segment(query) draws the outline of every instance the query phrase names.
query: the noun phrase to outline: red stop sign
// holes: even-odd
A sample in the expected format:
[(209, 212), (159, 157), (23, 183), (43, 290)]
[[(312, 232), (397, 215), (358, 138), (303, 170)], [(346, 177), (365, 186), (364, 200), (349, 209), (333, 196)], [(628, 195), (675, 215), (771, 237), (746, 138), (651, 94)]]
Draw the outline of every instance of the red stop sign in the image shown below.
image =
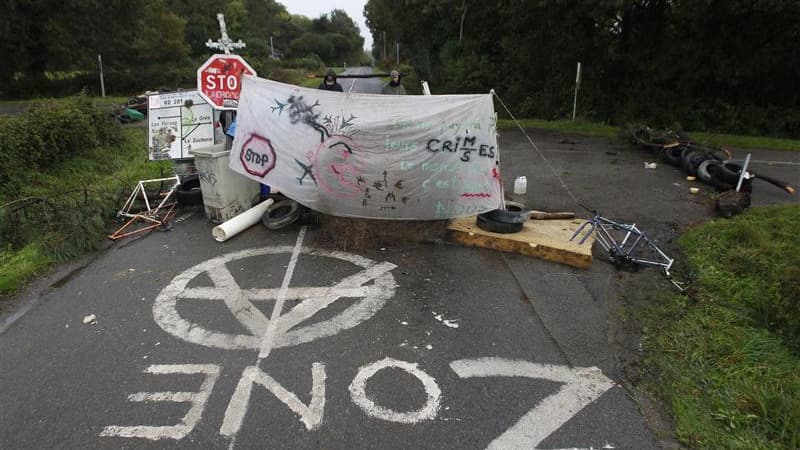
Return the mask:
[(228, 55), (218, 54), (211, 57), (197, 69), (197, 82), (199, 94), (216, 109), (230, 110), (237, 108), (241, 86), (241, 75), (246, 74), (255, 76), (257, 72), (240, 56), (232, 54)]

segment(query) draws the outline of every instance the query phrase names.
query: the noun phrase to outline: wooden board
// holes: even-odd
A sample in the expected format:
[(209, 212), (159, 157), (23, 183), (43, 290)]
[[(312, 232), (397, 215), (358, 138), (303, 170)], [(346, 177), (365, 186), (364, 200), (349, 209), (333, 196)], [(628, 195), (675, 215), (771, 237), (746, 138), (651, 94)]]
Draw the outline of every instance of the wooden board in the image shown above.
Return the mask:
[(568, 265), (579, 268), (587, 268), (591, 265), (592, 257), (591, 249), (594, 242), (594, 236), (589, 237), (582, 245), (578, 245), (579, 237), (570, 243), (570, 238), (584, 221), (583, 219), (558, 220), (530, 220), (525, 223), (521, 232), (507, 234), (502, 234), (485, 231), (476, 226), (476, 216), (462, 218), (454, 219), (448, 227), (447, 240), (467, 246), (481, 247), (531, 256)]

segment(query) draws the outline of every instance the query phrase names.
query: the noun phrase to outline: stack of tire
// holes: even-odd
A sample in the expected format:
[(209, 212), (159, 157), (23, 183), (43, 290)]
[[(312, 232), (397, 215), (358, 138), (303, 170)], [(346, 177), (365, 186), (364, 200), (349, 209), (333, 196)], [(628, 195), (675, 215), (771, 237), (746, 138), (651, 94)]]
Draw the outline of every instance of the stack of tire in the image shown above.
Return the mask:
[[(757, 178), (779, 187), (790, 194), (794, 194), (794, 188), (785, 182), (748, 170), (742, 178), (743, 164), (731, 159), (731, 155), (727, 150), (711, 148), (694, 143), (685, 133), (679, 132), (654, 130), (644, 126), (631, 133), (632, 142), (640, 148), (650, 150), (661, 156), (666, 163), (683, 169), (688, 175), (693, 176), (714, 187), (721, 192), (717, 202), (717, 207), (721, 214), (728, 216), (740, 212), (749, 206), (752, 180)], [(739, 192), (735, 190), (741, 177), (742, 183)]]
[[(663, 157), (668, 164), (681, 168), (689, 175), (696, 177), (703, 182), (713, 186), (720, 192), (735, 189), (742, 171), (742, 165), (730, 159), (730, 154), (725, 150), (716, 150), (690, 143), (684, 143), (664, 148)], [(741, 189), (751, 191), (751, 178), (745, 176)]]
[[(660, 131), (645, 127), (635, 130), (632, 134), (633, 142), (641, 148), (655, 152), (668, 164), (683, 169), (688, 175), (696, 177), (703, 182), (713, 186), (719, 191), (728, 191), (736, 188), (742, 169), (742, 165), (732, 160), (731, 155), (727, 150), (708, 147), (692, 142), (689, 136), (682, 132)], [(746, 191), (751, 191), (751, 177), (745, 177), (742, 188)]]

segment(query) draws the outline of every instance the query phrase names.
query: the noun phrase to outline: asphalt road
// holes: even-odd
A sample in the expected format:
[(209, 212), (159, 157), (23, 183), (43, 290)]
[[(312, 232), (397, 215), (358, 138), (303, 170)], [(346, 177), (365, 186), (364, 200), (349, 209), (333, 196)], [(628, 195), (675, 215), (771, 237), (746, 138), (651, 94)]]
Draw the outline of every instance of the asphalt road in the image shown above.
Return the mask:
[[(627, 367), (639, 344), (621, 314), (627, 297), (643, 297), (643, 292), (670, 286), (653, 271), (620, 274), (599, 258), (585, 271), (531, 258), (442, 243), (376, 245), (357, 254), (335, 251), (319, 239), (319, 229), (295, 226), (273, 233), (257, 225), (221, 245), (211, 238), (211, 225), (200, 211), (183, 210), (173, 229), (112, 246), (81, 270), (16, 304), (17, 312), (31, 306), (24, 316), (3, 315), (0, 342), (0, 448), (487, 448), (591, 448), (652, 449), (660, 446), (645, 404), (629, 384)], [(518, 131), (506, 131), (500, 136), (505, 181), (510, 192), (515, 176), (527, 175), (529, 189), (524, 201), (540, 210), (577, 210), (572, 197), (620, 220), (635, 221), (667, 248), (686, 227), (711, 217), (709, 192), (692, 195), (683, 174), (667, 166), (644, 170), (649, 154), (601, 139), (534, 133), (541, 155)], [(755, 152), (754, 161), (766, 173), (800, 184), (800, 153)], [(753, 191), (754, 205), (798, 201), (764, 183)], [(375, 80), (354, 79), (353, 89), (374, 89)], [(82, 323), (89, 313), (97, 316), (94, 324)]]
[[(340, 78), (339, 83), (343, 86), (344, 92), (380, 94), (382, 86), (384, 82), (381, 78)], [(353, 67), (345, 70), (341, 75), (368, 75), (373, 73), (373, 69), (370, 67)]]

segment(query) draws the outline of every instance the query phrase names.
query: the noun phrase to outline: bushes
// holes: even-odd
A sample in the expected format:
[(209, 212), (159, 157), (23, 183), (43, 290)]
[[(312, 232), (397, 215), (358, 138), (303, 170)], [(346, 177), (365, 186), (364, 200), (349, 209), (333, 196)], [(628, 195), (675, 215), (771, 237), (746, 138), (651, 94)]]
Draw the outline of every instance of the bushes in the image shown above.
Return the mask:
[[(32, 243), (50, 260), (64, 260), (96, 248), (101, 244), (107, 221), (117, 204), (121, 188), (120, 182), (96, 181), (113, 173), (124, 160), (119, 152), (110, 148), (124, 141), (122, 129), (109, 115), (96, 108), (88, 97), (76, 96), (64, 100), (41, 102), (22, 115), (0, 121), (0, 240), (3, 253), (12, 254), (22, 248), (29, 248)], [(141, 150), (138, 158), (143, 159), (145, 154)]]
[(76, 96), (64, 100), (39, 103), (20, 116), (0, 122), (0, 198), (10, 197), (18, 193), (27, 176), (37, 171), (50, 168), (71, 157), (76, 156), (102, 145), (118, 144), (121, 138), (120, 127), (107, 115), (97, 110), (92, 104), (90, 99), (84, 96)]
[(326, 67), (326, 65), (322, 59), (315, 53), (310, 53), (309, 55), (304, 57), (282, 61), (281, 66), (285, 68), (294, 68), (314, 72), (322, 72)]
[(121, 134), (121, 143), (113, 147), (101, 146), (86, 151), (61, 163), (58, 167), (26, 174), (22, 188), (5, 199), (0, 195), (0, 267), (0, 295), (11, 292), (51, 262), (66, 260), (101, 247), (108, 232), (110, 219), (128, 195), (137, 180), (164, 177), (170, 170), (170, 161), (147, 161), (145, 130), (141, 128), (124, 128)]

